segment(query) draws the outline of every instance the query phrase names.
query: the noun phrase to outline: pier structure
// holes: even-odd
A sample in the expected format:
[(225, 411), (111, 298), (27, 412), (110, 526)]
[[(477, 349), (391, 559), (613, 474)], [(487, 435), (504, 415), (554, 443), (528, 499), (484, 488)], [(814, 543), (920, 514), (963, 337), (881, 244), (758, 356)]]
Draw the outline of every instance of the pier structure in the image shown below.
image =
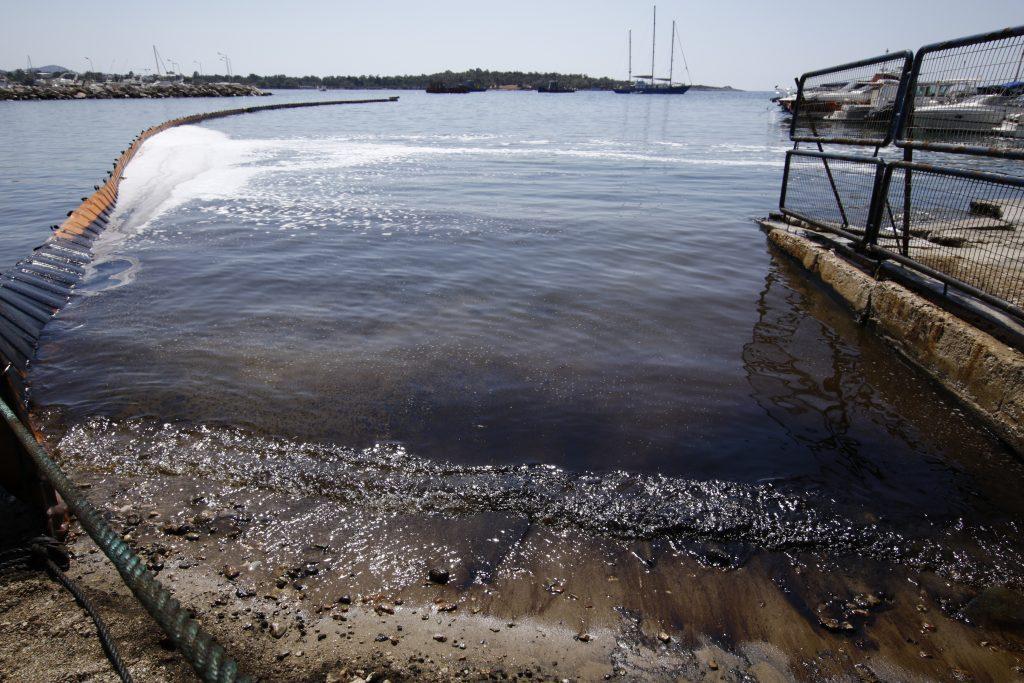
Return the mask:
[(790, 118), (790, 137), (795, 146), (786, 153), (778, 211), (760, 222), (772, 245), (793, 258), (891, 344), (894, 349), (941, 384), (1019, 453), (1024, 451), (1024, 97), (1024, 26), (927, 45), (915, 51), (895, 52), (802, 74), (794, 97), (778, 99)]

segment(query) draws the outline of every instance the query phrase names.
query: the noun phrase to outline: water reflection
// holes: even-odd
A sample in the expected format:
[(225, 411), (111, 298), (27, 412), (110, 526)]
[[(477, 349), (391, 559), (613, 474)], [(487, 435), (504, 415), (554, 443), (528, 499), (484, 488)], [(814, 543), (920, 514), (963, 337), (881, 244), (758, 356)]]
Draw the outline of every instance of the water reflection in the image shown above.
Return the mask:
[[(758, 319), (753, 329), (752, 341), (743, 347), (743, 360), (749, 382), (754, 391), (752, 397), (765, 412), (791, 439), (816, 455), (838, 451), (847, 459), (859, 452), (859, 443), (850, 435), (852, 422), (847, 405), (854, 400), (857, 386), (845, 380), (845, 369), (857, 361), (851, 349), (842, 344), (835, 332), (808, 315), (801, 294), (781, 282), (781, 274), (773, 268), (768, 272), (757, 305)], [(810, 371), (806, 342), (815, 339), (828, 350), (829, 367), (823, 376)]]
[(964, 495), (975, 483), (962, 471), (957, 454), (993, 447), (993, 442), (970, 437), (964, 416), (943, 401), (938, 393), (915, 373), (901, 366), (890, 349), (854, 321), (851, 315), (823, 291), (806, 281), (806, 275), (784, 257), (776, 257), (768, 270), (757, 303), (758, 318), (753, 327), (751, 341), (743, 347), (742, 358), (753, 400), (787, 437), (790, 443), (818, 463), (819, 473), (798, 479), (809, 486), (824, 488), (840, 498), (852, 497), (878, 512), (899, 510), (916, 518), (919, 513), (956, 514), (971, 508)]

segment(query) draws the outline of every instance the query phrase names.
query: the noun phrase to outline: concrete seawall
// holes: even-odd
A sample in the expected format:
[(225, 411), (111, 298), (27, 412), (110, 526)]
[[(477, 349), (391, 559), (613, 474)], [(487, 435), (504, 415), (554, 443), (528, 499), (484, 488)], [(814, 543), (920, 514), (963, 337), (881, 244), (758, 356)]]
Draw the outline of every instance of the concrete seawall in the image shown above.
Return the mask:
[(759, 222), (767, 234), (770, 243), (795, 260), (847, 305), (863, 324), (868, 325), (886, 340), (898, 353), (925, 372), (949, 391), (1020, 454), (1024, 454), (1024, 353), (943, 309), (898, 283), (875, 278), (833, 251), (803, 236), (784, 223), (765, 220)]

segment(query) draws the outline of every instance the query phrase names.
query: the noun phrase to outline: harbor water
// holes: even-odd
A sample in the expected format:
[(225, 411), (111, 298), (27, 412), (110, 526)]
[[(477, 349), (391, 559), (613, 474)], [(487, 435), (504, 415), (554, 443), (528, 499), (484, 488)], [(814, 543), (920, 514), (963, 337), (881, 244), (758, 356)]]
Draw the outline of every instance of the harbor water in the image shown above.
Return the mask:
[[(74, 300), (47, 326), (30, 376), (35, 417), (67, 466), (129, 483), (154, 500), (177, 480), (233, 500), (259, 500), (266, 519), (243, 534), (248, 549), (273, 561), (293, 561), (317, 533), (375, 580), (396, 587), (417, 582), (409, 560), (445, 558), (467, 585), (490, 582), (553, 552), (524, 528), (614, 544), (654, 543), (662, 563), (686, 557), (739, 568), (761, 553), (798, 552), (936, 573), (976, 589), (1021, 581), (1021, 464), (1006, 446), (770, 247), (752, 220), (777, 206), (788, 129), (762, 93), (691, 92), (682, 97), (496, 92), (446, 96), (412, 92), (350, 92), (352, 99), (399, 94), (399, 102), (262, 113), (169, 130), (149, 141), (127, 170), (114, 222), (96, 245), (97, 258)], [(239, 100), (0, 102), (0, 258), (7, 267), (38, 244), (100, 177), (119, 150), (141, 129), (179, 114), (238, 106)], [(277, 92), (274, 101), (340, 97), (337, 92)]]

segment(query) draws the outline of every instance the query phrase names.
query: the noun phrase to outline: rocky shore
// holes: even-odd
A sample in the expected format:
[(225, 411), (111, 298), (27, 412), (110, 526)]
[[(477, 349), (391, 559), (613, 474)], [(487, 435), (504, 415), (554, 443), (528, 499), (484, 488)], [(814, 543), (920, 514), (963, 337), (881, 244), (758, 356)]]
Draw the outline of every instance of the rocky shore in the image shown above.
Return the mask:
[(82, 84), (77, 83), (59, 84), (29, 85), (12, 84), (0, 87), (0, 100), (37, 100), (151, 98), (265, 96), (272, 94), (252, 86), (234, 83), (196, 84), (182, 83), (160, 84), (144, 84), (117, 82)]
[[(194, 475), (114, 476), (108, 471), (74, 467), (71, 475), (157, 576), (251, 674), (263, 680), (328, 683), (494, 681), (707, 680), (711, 681), (882, 680), (1019, 680), (1024, 671), (1021, 597), (1007, 586), (972, 587), (934, 572), (850, 557), (835, 561), (801, 549), (751, 555), (738, 567), (719, 556), (691, 556), (654, 541), (617, 542), (508, 516), (466, 517), (402, 515), (313, 498)], [(110, 670), (92, 624), (72, 598), (40, 572), (0, 568), (0, 670), (11, 680), (109, 680)], [(74, 525), (68, 547), (74, 557), (69, 574), (98, 605), (135, 678), (181, 682), (195, 680), (186, 663), (144, 613), (104, 556)], [(11, 522), (0, 530), (0, 551), (18, 544), (16, 504), (0, 494), (0, 515)], [(491, 539), (484, 544), (427, 543), (427, 555), (416, 551), (425, 538), (458, 537), (475, 528)]]

